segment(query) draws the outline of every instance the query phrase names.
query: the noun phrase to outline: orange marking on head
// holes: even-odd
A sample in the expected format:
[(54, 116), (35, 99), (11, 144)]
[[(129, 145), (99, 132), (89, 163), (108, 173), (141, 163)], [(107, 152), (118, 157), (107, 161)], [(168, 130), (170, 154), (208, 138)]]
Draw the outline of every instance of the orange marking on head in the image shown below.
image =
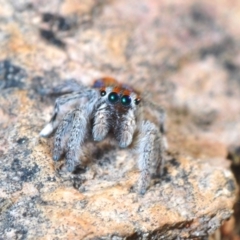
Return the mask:
[(130, 96), (131, 92), (131, 91), (127, 89), (123, 89), (122, 94), (123, 95), (125, 95)]
[(121, 87), (119, 86), (115, 86), (112, 91), (113, 92), (115, 92), (119, 94), (121, 91)]
[(120, 84), (113, 78), (109, 77), (103, 77), (102, 80), (105, 86), (115, 86)]
[(141, 99), (139, 90), (137, 91), (127, 84), (125, 84), (119, 83), (116, 79), (106, 76), (108, 77), (103, 77), (99, 79), (95, 80), (94, 84), (93, 85), (94, 88), (99, 88), (101, 92), (102, 91), (106, 91), (106, 87), (112, 87), (113, 89), (112, 91), (117, 93), (118, 94), (130, 96), (133, 91), (137, 96), (136, 97), (137, 99)]
[(100, 91), (105, 91), (106, 89), (105, 85), (104, 87), (102, 87), (101, 86)]

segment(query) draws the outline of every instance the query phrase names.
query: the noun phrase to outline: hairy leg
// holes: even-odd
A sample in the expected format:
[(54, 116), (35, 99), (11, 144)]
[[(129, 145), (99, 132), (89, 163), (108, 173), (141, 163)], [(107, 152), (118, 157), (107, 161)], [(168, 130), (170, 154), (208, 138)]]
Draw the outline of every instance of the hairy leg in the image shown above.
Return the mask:
[(150, 112), (150, 113), (155, 112), (159, 125), (159, 130), (162, 135), (163, 141), (163, 142), (165, 149), (168, 149), (168, 144), (166, 136), (166, 113), (164, 109), (160, 106), (153, 102), (148, 99), (148, 97), (147, 96), (144, 100), (145, 109)]
[(94, 115), (93, 129), (92, 132), (94, 141), (100, 141), (104, 139), (108, 133), (110, 128), (109, 123), (110, 113), (106, 103), (101, 103), (103, 104), (100, 104), (96, 111)]
[(119, 122), (117, 125), (119, 126), (115, 126), (114, 131), (114, 133), (118, 142), (119, 146), (119, 147), (124, 148), (128, 147), (132, 142), (133, 138), (133, 135), (136, 129), (136, 123), (135, 116), (133, 110), (129, 109), (127, 113), (120, 118), (119, 117)]
[(144, 121), (140, 127), (139, 132), (138, 149), (139, 157), (138, 164), (140, 171), (139, 188), (140, 194), (144, 194), (149, 186), (152, 175), (161, 174), (162, 172), (164, 161), (164, 151), (165, 149), (161, 134), (157, 128), (154, 124), (148, 121)]
[(63, 119), (59, 125), (55, 134), (54, 139), (53, 157), (54, 162), (55, 161), (58, 161), (63, 153), (64, 149), (64, 147), (66, 136), (71, 124), (73, 117), (73, 112), (69, 112)]
[(73, 79), (68, 79), (70, 80), (67, 80), (63, 83), (59, 85), (56, 87), (51, 88), (44, 91), (44, 95), (61, 95), (70, 93), (83, 91), (84, 88), (88, 88), (81, 83)]
[(88, 120), (86, 117), (86, 113), (84, 111), (86, 110), (78, 109), (73, 112), (73, 120), (69, 138), (68, 138), (67, 142), (66, 157), (66, 163), (68, 171), (72, 172), (76, 166), (79, 162), (79, 157), (81, 153), (81, 146), (87, 134)]
[(149, 108), (151, 111), (155, 111), (156, 112), (158, 116), (157, 116), (159, 124), (159, 129), (162, 134), (165, 134), (166, 132), (166, 124), (165, 126), (166, 118), (166, 113), (164, 109), (160, 106), (153, 102), (148, 100), (149, 99), (144, 99), (144, 103), (145, 107)]
[(87, 114), (90, 115), (93, 109), (94, 105), (98, 98), (97, 92), (96, 90), (88, 89), (83, 89), (85, 90), (80, 92), (69, 94), (67, 94), (60, 97), (56, 100), (54, 109), (54, 113), (49, 123), (44, 127), (40, 133), (40, 136), (45, 137), (49, 137), (55, 130), (62, 119), (64, 115), (72, 109), (77, 108), (81, 106), (87, 102)]

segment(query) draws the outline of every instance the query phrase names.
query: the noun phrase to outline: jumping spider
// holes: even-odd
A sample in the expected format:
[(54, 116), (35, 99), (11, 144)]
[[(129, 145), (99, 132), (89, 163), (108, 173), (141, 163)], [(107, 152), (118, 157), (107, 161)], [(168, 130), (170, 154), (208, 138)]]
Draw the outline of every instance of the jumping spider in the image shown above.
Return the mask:
[[(75, 167), (81, 163), (81, 148), (86, 140), (101, 141), (108, 136), (113, 137), (121, 149), (131, 146), (138, 152), (138, 165), (140, 172), (139, 184), (138, 188), (141, 194), (144, 194), (150, 183), (151, 176), (162, 174), (164, 159), (164, 154), (166, 146), (164, 139), (164, 131), (165, 113), (163, 109), (140, 94), (127, 85), (118, 83), (114, 78), (106, 77), (95, 81), (92, 87), (87, 87), (75, 82), (70, 82), (54, 89), (53, 92), (59, 94), (68, 93), (56, 99), (54, 113), (49, 123), (43, 129), (39, 135), (43, 137), (48, 137), (56, 130), (54, 138), (53, 156), (53, 160), (58, 161), (64, 153), (65, 154), (67, 170), (71, 172), (74, 171)], [(156, 125), (148, 119), (152, 112), (155, 112), (158, 124)]]

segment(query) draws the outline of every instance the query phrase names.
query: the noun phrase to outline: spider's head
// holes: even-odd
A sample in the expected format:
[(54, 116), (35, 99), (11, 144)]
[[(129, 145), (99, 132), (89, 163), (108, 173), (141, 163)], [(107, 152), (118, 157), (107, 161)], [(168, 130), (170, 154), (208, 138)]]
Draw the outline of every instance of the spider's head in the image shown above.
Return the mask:
[(111, 78), (103, 78), (95, 81), (94, 86), (98, 92), (98, 102), (96, 106), (97, 113), (95, 114), (94, 125), (93, 131), (94, 139), (98, 141), (102, 140), (108, 133), (112, 134), (119, 143), (119, 147), (125, 148), (131, 144), (135, 129), (137, 128), (137, 122), (139, 115), (140, 111), (139, 104), (141, 100), (140, 99), (139, 93), (134, 90), (128, 85), (118, 83), (117, 81)]
[(115, 86), (120, 84), (113, 78), (109, 77), (104, 77), (99, 79), (98, 79), (94, 81), (93, 88), (99, 88), (99, 89), (103, 87), (111, 86)]
[(116, 108), (120, 110), (123, 109), (132, 108), (136, 108), (136, 107), (141, 101), (141, 99), (138, 93), (129, 86), (125, 84), (121, 84), (116, 81), (115, 79), (108, 77), (100, 79), (99, 79), (95, 81), (93, 87), (99, 89), (100, 95), (103, 99), (104, 97), (108, 103), (112, 105)]

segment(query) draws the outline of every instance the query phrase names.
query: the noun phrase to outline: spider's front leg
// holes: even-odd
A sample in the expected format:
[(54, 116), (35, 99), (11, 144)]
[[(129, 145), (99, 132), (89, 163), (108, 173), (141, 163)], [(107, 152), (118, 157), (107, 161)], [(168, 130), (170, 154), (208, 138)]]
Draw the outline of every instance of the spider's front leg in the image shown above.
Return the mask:
[(64, 151), (66, 151), (66, 164), (68, 171), (72, 172), (79, 163), (79, 157), (81, 154), (81, 147), (87, 134), (88, 120), (84, 109), (77, 109), (68, 113), (63, 119), (59, 125), (55, 134), (54, 141), (53, 158), (54, 162), (59, 160)]
[(61, 95), (76, 92), (80, 92), (87, 88), (87, 87), (82, 84), (82, 83), (75, 81), (77, 80), (71, 79), (70, 79), (59, 85), (51, 89), (48, 93), (48, 94), (53, 95)]
[(79, 161), (79, 157), (81, 154), (81, 147), (88, 133), (89, 122), (92, 116), (95, 105), (99, 98), (98, 91), (86, 87), (80, 92), (69, 94), (59, 97), (56, 101), (54, 112), (53, 116), (49, 123), (44, 127), (40, 134), (42, 137), (47, 137), (57, 129), (54, 137), (53, 160), (58, 161), (61, 157), (63, 153), (65, 153), (66, 159), (66, 164), (69, 171), (73, 171), (75, 167)]
[(168, 143), (166, 137), (166, 113), (164, 109), (162, 107), (151, 101), (145, 96), (145, 98), (143, 102), (145, 106), (145, 108), (151, 113), (149, 114), (155, 113), (157, 118), (160, 133), (162, 134), (163, 142), (165, 149), (168, 149)]
[(69, 138), (68, 138), (67, 142), (66, 155), (66, 163), (68, 171), (72, 172), (79, 163), (79, 157), (81, 153), (81, 148), (85, 138), (86, 138), (87, 132), (88, 119), (86, 117), (86, 110), (80, 109), (78, 109), (73, 112), (73, 120)]
[(160, 106), (146, 98), (144, 100), (144, 105), (149, 109), (151, 109), (151, 111), (155, 111), (157, 113), (157, 117), (159, 124), (159, 130), (162, 134), (166, 134), (166, 123), (165, 125), (166, 119), (166, 113), (164, 109)]
[(55, 134), (54, 139), (53, 157), (54, 162), (55, 161), (58, 161), (61, 157), (64, 151), (64, 146), (66, 143), (67, 136), (69, 135), (68, 132), (72, 122), (73, 118), (73, 112), (69, 112), (63, 119), (59, 125)]
[(84, 87), (82, 91), (74, 93), (63, 95), (56, 99), (54, 110), (54, 113), (51, 119), (48, 124), (44, 127), (40, 133), (40, 136), (44, 137), (48, 137), (54, 132), (61, 121), (66, 114), (73, 109), (78, 107), (79, 106), (84, 105), (85, 102), (88, 101), (88, 105), (89, 107), (87, 108), (88, 112), (87, 115), (91, 114), (92, 109), (95, 102), (94, 101), (98, 98), (97, 93), (95, 90)]
[(140, 127), (139, 131), (138, 150), (139, 156), (138, 165), (140, 170), (139, 189), (140, 194), (144, 194), (149, 186), (152, 176), (157, 174), (161, 175), (163, 171), (164, 159), (164, 151), (165, 149), (163, 139), (157, 127), (152, 123), (148, 121), (143, 121)]
[(83, 89), (87, 87), (85, 86), (80, 82), (77, 82), (77, 81), (73, 79), (68, 79), (70, 80), (67, 80), (61, 84), (55, 87), (50, 88), (41, 90), (41, 93), (43, 96), (48, 95), (62, 95), (75, 92), (79, 92), (83, 90)]
[(114, 128), (114, 133), (116, 137), (117, 142), (118, 140), (119, 147), (124, 148), (128, 147), (132, 142), (133, 140), (133, 136), (137, 126), (136, 125), (136, 121), (134, 113), (134, 111), (130, 109), (127, 113), (120, 118), (118, 118), (119, 122)]
[(106, 103), (102, 103), (100, 102), (99, 106), (96, 107), (96, 112), (94, 113), (94, 117), (92, 133), (94, 141), (101, 141), (105, 138), (109, 131), (109, 125), (110, 113)]

